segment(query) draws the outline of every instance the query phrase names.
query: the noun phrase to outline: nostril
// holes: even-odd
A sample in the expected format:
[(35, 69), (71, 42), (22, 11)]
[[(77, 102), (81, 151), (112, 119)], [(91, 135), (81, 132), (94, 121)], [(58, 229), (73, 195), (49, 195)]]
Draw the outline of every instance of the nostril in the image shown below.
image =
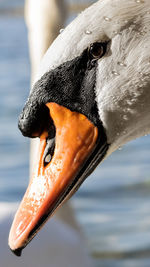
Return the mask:
[(47, 164), (51, 161), (52, 157), (49, 153), (45, 158), (44, 160), (45, 164)]
[(55, 138), (49, 139), (49, 137), (47, 138), (46, 147), (44, 153), (44, 158), (43, 156), (44, 160), (44, 167), (46, 167), (51, 161), (54, 153), (55, 147)]

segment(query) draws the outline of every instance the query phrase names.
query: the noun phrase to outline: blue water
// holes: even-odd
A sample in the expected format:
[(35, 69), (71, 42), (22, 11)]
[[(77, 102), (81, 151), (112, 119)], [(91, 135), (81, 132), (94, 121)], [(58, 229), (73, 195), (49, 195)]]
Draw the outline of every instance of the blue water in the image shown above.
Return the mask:
[[(135, 267), (150, 267), (150, 164), (150, 136), (146, 136), (128, 144), (114, 153), (105, 161), (97, 169), (85, 182), (72, 200), (78, 218), (88, 238), (88, 245), (96, 260), (96, 266), (107, 267)], [(12, 17), (2, 16), (0, 20), (0, 92), (1, 96), (0, 101), (0, 201), (20, 201), (28, 183), (29, 151), (29, 140), (23, 137), (17, 128), (17, 120), (19, 113), (23, 106), (28, 94), (30, 79), (30, 68), (28, 55), (27, 38), (27, 31), (22, 17)]]

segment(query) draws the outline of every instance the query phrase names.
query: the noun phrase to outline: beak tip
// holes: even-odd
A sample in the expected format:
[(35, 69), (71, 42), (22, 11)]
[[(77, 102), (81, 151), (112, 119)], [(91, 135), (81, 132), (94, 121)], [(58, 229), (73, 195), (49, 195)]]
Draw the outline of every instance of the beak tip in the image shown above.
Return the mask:
[(10, 249), (12, 252), (13, 253), (17, 256), (20, 257), (22, 253), (22, 248), (16, 249), (14, 250), (10, 248)]

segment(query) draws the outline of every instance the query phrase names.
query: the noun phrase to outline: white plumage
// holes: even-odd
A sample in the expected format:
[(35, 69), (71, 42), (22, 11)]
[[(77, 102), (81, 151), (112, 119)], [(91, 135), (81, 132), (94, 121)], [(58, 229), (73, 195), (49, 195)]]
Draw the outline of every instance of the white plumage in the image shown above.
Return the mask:
[(48, 50), (43, 60), (37, 79), (39, 79), (45, 72), (58, 66), (62, 63), (81, 55), (82, 51), (88, 47), (91, 43), (105, 41), (110, 41), (110, 46), (107, 55), (98, 61), (97, 75), (97, 79), (95, 88), (100, 118), (106, 130), (108, 141), (111, 145), (108, 151), (108, 155), (128, 141), (138, 137), (150, 133), (150, 127), (150, 55), (149, 51), (150, 43), (150, 4), (149, 0), (142, 1), (128, 0), (100, 0), (80, 14), (56, 39)]

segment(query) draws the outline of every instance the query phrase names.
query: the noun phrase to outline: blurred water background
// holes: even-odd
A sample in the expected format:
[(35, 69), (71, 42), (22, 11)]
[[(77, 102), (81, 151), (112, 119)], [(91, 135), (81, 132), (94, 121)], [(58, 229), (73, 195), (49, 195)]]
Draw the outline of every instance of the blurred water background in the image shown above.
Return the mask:
[[(150, 267), (150, 164), (150, 136), (146, 136), (128, 144), (121, 149), (117, 151), (104, 162), (97, 169), (85, 182), (72, 200), (78, 219), (82, 225), (88, 241), (89, 248), (95, 259), (96, 266), (107, 267)], [(17, 127), (17, 119), (20, 112), (28, 95), (30, 80), (30, 70), (27, 39), (27, 30), (24, 22), (23, 13), (23, 0), (1, 0), (0, 3), (0, 100), (0, 202), (10, 202), (20, 201), (28, 183), (29, 153), (29, 139), (23, 138)], [(76, 14), (74, 12), (68, 20), (72, 19)], [(71, 1), (79, 3), (81, 1)]]

